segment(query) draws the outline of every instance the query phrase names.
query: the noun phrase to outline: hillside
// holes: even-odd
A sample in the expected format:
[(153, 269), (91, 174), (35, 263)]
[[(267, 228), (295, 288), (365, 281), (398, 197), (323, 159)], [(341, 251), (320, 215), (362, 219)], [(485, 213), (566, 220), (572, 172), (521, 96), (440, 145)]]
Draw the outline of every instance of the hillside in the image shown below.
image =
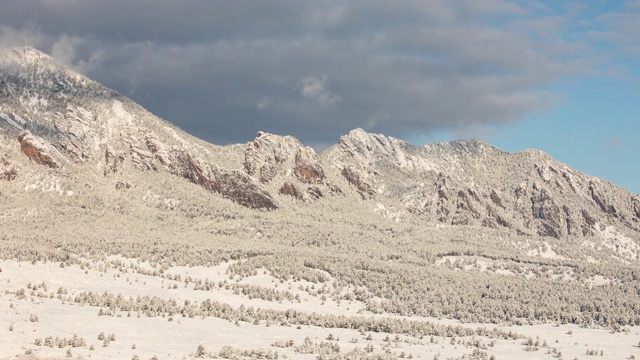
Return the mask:
[[(39, 356), (63, 356), (66, 348), (75, 355), (116, 358), (162, 354), (154, 349), (190, 349), (164, 357), (258, 357), (252, 344), (230, 336), (215, 340), (197, 336), (200, 326), (187, 319), (198, 318), (244, 328), (259, 325), (255, 334), (235, 334), (270, 340), (259, 348), (294, 357), (399, 357), (408, 355), (487, 358), (492, 355), (508, 359), (513, 343), (526, 358), (557, 357), (558, 353), (585, 355), (584, 344), (564, 339), (557, 345), (526, 344), (527, 338), (554, 333), (553, 325), (571, 326), (571, 333), (591, 328), (580, 341), (613, 330), (615, 341), (601, 335), (600, 349), (613, 358), (638, 354), (636, 331), (640, 321), (640, 197), (606, 181), (583, 174), (535, 149), (512, 154), (475, 139), (420, 146), (410, 145), (401, 140), (356, 129), (341, 137), (336, 145), (319, 154), (293, 137), (259, 132), (252, 143), (220, 146), (197, 139), (150, 113), (122, 95), (60, 65), (49, 56), (29, 47), (0, 51), (0, 271), (2, 317), (21, 331), (3, 329), (1, 358), (31, 352)], [(98, 336), (97, 325), (71, 330), (72, 324), (61, 325), (52, 313), (68, 311), (76, 323), (97, 317), (121, 330), (130, 314), (142, 314), (141, 322), (170, 334), (179, 331), (173, 318), (182, 318), (192, 337), (163, 345), (127, 332), (127, 349), (89, 349), (90, 345), (43, 346), (46, 336), (69, 337), (75, 332)], [(223, 346), (242, 343), (241, 347), (225, 354)], [(269, 336), (264, 325), (279, 329)], [(209, 351), (199, 356), (198, 343)], [(271, 339), (279, 331), (288, 338)], [(31, 321), (31, 315), (39, 312), (39, 321)], [(389, 337), (399, 336), (395, 348)], [(139, 350), (130, 348), (134, 338)]]

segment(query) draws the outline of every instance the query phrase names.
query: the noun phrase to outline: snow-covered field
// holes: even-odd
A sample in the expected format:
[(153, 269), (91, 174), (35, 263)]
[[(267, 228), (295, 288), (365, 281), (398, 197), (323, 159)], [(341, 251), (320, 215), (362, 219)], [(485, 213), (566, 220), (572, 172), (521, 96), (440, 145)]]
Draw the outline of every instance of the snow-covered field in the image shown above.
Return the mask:
[[(446, 326), (474, 329), (481, 327), (511, 332), (515, 338), (508, 339), (477, 335), (461, 336), (451, 334), (413, 336), (408, 334), (326, 325), (302, 324), (292, 316), (281, 321), (261, 320), (257, 317), (252, 321), (235, 316), (191, 314), (187, 311), (172, 313), (175, 308), (214, 301), (236, 310), (272, 309), (285, 314), (290, 311), (321, 316), (363, 317), (377, 319), (403, 317), (366, 313), (364, 304), (355, 300), (337, 302), (323, 295), (318, 285), (304, 281), (280, 281), (264, 270), (243, 279), (227, 273), (230, 263), (209, 267), (177, 267), (162, 269), (130, 259), (110, 257), (97, 262), (80, 259), (79, 263), (63, 266), (59, 263), (0, 261), (0, 358), (46, 359), (54, 358), (133, 359), (178, 359), (200, 357), (237, 358), (373, 358), (377, 355), (388, 358), (446, 359), (451, 358), (542, 359), (546, 358), (583, 359), (591, 358), (616, 359), (640, 358), (640, 327), (625, 327), (615, 331), (603, 329), (587, 329), (572, 325), (497, 326), (490, 324), (463, 324), (454, 320), (426, 318), (403, 318)], [(146, 296), (152, 302), (175, 300), (174, 307), (161, 311), (124, 311), (117, 301), (138, 300)], [(114, 294), (111, 300), (93, 304), (81, 295), (91, 293), (95, 295)], [(332, 287), (333, 278), (323, 286)]]

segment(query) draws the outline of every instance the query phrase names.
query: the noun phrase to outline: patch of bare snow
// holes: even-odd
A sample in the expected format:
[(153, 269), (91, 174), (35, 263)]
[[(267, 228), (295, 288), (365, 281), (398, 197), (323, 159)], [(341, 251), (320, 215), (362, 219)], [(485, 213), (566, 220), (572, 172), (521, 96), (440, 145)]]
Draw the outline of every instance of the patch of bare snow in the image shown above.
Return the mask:
[(131, 126), (133, 125), (133, 119), (134, 119), (133, 115), (126, 111), (123, 106), (122, 102), (121, 102), (117, 100), (113, 100), (113, 102), (112, 109), (115, 116), (115, 120), (121, 124), (125, 124)]
[(603, 230), (599, 232), (603, 240), (603, 245), (608, 248), (614, 250), (619, 256), (631, 259), (636, 259), (638, 253), (640, 253), (640, 246), (630, 238), (618, 231), (613, 225), (609, 225)]
[(543, 251), (540, 247), (533, 249), (531, 249), (526, 253), (530, 256), (538, 256), (543, 258), (552, 259), (557, 259), (562, 260), (567, 259), (564, 257), (559, 255), (553, 250), (551, 246), (548, 242), (544, 242), (544, 249)]
[(25, 186), (25, 192), (31, 191), (35, 191), (39, 190), (44, 193), (51, 192), (56, 193), (59, 195), (73, 196), (74, 192), (64, 188), (62, 179), (54, 176), (36, 176), (35, 180), (36, 181), (32, 183)]

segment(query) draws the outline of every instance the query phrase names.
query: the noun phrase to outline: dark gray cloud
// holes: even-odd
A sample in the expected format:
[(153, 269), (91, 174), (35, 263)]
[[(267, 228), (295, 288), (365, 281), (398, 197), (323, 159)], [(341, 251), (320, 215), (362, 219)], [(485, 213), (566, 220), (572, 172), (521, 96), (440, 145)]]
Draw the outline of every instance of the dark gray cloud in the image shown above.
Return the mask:
[(549, 42), (551, 35), (563, 31), (567, 11), (560, 14), (542, 4), (495, 0), (479, 1), (296, 1), (120, 0), (98, 1), (64, 0), (11, 0), (0, 2), (0, 46), (33, 45), (93, 78), (125, 94), (157, 114), (197, 136), (216, 143), (247, 142), (260, 130), (293, 135), (317, 147), (336, 142), (339, 136), (356, 127), (401, 137), (441, 130), (459, 131), (484, 125), (513, 123), (530, 113), (551, 107), (558, 98), (544, 88), (559, 79), (589, 70), (591, 65), (585, 58), (591, 49), (579, 39), (568, 43), (559, 37)]

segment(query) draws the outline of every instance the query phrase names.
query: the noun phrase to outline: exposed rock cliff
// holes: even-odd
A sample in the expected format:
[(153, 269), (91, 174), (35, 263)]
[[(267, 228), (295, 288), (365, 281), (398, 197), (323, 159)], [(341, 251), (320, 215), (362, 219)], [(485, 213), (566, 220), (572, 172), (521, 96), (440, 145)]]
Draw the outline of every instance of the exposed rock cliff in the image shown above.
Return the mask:
[[(244, 168), (247, 174), (258, 178), (260, 182), (267, 184), (276, 181), (279, 194), (290, 196), (296, 199), (305, 201), (316, 200), (323, 197), (324, 193), (339, 194), (343, 191), (328, 181), (321, 160), (312, 148), (303, 146), (297, 139), (290, 136), (280, 136), (259, 131), (255, 140), (247, 145), (245, 152)], [(299, 189), (305, 187), (307, 191)]]

